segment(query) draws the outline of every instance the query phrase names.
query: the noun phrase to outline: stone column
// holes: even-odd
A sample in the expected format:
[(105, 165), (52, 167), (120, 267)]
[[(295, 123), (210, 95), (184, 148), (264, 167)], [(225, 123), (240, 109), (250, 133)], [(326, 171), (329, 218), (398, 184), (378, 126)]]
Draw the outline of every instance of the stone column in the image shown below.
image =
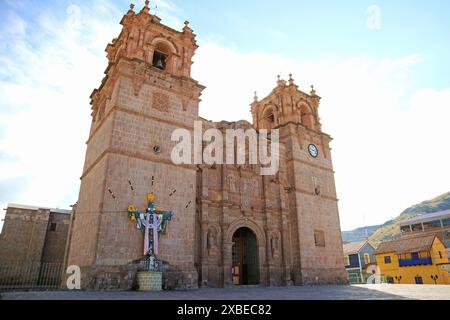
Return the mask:
[(223, 265), (224, 283), (224, 287), (226, 288), (231, 287), (233, 286), (232, 277), (232, 242), (226, 242), (223, 247)]
[(291, 286), (293, 284), (291, 278), (290, 255), (290, 242), (289, 235), (288, 220), (288, 216), (289, 212), (282, 212), (282, 235), (281, 233), (282, 240), (281, 238), (282, 244), (282, 258), (284, 269), (285, 276), (284, 277), (285, 282), (287, 286)]
[(200, 286), (203, 287), (207, 287), (208, 285), (208, 273), (209, 269), (208, 256), (207, 239), (208, 235), (208, 220), (207, 205), (202, 205), (203, 209), (202, 210), (201, 235), (201, 282)]

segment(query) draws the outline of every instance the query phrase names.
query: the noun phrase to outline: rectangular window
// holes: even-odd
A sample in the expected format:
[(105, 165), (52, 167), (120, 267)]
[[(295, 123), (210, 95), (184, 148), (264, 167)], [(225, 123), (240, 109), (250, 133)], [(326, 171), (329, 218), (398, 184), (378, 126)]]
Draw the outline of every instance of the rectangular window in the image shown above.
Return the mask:
[(364, 256), (364, 260), (366, 265), (371, 263), (370, 256), (368, 253), (365, 253)]
[(440, 220), (433, 220), (435, 221), (425, 222), (423, 223), (424, 229), (425, 230), (431, 230), (441, 228), (441, 224)]
[(415, 224), (411, 226), (412, 232), (414, 232), (423, 231), (422, 226), (422, 224)]
[(351, 254), (353, 255), (349, 255), (349, 263), (350, 261), (349, 265), (351, 268), (355, 268), (360, 267), (360, 263), (359, 256), (358, 254)]
[(316, 247), (325, 247), (325, 239), (324, 232), (321, 230), (315, 230), (314, 233), (314, 239)]
[(416, 276), (415, 279), (416, 284), (422, 285), (423, 284), (423, 280), (421, 276)]
[(57, 224), (55, 223), (50, 223), (49, 231), (51, 232), (55, 232), (56, 230), (56, 228)]
[(442, 222), (444, 226), (450, 226), (450, 218), (446, 218), (448, 219), (443, 219)]
[(344, 259), (345, 266), (349, 266), (350, 265), (350, 261), (349, 256), (345, 256)]
[(407, 225), (409, 226), (402, 226), (401, 229), (401, 233), (407, 233), (411, 232), (411, 226)]
[(384, 259), (385, 264), (390, 264), (391, 262), (391, 257), (389, 256), (385, 256)]

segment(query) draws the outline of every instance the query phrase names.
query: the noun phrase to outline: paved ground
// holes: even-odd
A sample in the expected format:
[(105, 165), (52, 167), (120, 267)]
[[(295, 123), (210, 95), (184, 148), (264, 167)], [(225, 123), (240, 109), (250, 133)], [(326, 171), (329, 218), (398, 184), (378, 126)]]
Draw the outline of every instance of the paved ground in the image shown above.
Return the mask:
[(450, 286), (384, 285), (355, 285), (353, 286), (316, 286), (294, 287), (262, 287), (223, 289), (205, 289), (185, 291), (170, 291), (145, 293), (133, 292), (108, 292), (76, 291), (30, 292), (8, 292), (0, 293), (1, 299), (8, 300), (401, 300), (408, 299), (431, 300), (450, 300)]

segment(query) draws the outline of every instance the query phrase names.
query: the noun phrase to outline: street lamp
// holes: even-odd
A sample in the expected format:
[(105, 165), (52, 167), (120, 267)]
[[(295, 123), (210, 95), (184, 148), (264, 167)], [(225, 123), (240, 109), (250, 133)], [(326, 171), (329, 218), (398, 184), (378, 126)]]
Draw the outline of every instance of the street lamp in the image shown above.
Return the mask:
[(402, 279), (402, 276), (395, 276), (396, 281), (397, 279), (397, 281), (399, 285)]

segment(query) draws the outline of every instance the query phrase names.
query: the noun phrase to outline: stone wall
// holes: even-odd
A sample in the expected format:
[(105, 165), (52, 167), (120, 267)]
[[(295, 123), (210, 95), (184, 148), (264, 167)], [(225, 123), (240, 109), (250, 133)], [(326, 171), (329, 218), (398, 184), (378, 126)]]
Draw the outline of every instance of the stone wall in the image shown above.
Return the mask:
[(58, 287), (64, 267), (65, 248), (67, 241), (70, 216), (69, 211), (63, 212), (56, 212), (51, 209), (18, 205), (10, 205), (7, 209), (3, 230), (0, 236), (0, 279), (3, 285), (17, 285), (28, 286), (45, 285)]
[(139, 291), (161, 291), (163, 283), (162, 282), (162, 273), (160, 272), (145, 272), (139, 271), (136, 276), (137, 280), (137, 286)]
[(0, 236), (0, 259), (2, 262), (31, 261), (41, 261), (45, 240), (47, 233), (50, 211), (43, 209), (39, 210), (8, 207), (6, 212), (3, 230)]

